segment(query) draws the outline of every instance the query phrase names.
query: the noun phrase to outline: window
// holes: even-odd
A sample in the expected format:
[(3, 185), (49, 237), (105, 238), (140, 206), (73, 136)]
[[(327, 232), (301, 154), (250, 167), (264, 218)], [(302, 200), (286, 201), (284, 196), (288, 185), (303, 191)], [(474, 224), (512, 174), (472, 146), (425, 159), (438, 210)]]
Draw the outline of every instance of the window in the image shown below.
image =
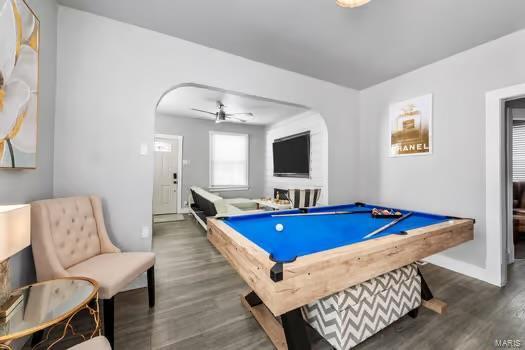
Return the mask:
[(525, 181), (525, 121), (517, 120), (513, 121), (512, 134), (512, 153), (513, 181)]
[(249, 139), (247, 134), (240, 134), (217, 132), (210, 132), (210, 188), (223, 189), (248, 188), (248, 159)]
[(172, 144), (168, 142), (162, 141), (155, 141), (154, 144), (154, 151), (157, 152), (172, 152)]

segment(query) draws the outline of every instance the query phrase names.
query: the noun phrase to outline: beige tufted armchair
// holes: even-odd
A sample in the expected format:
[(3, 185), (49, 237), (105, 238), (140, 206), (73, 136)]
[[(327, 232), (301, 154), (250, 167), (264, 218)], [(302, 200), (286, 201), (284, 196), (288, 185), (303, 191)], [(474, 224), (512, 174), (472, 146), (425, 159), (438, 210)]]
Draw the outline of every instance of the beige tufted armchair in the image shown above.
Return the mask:
[(43, 200), (32, 203), (32, 248), (38, 281), (70, 276), (82, 276), (91, 278), (97, 281), (100, 287), (99, 298), (103, 300), (104, 322), (104, 332), (109, 341), (113, 346), (114, 334), (113, 324), (114, 316), (114, 296), (121, 291), (142, 274), (147, 271), (149, 304), (153, 308), (155, 301), (154, 271), (155, 255), (151, 252), (121, 252), (110, 240), (105, 227), (101, 201), (99, 197), (91, 196)]

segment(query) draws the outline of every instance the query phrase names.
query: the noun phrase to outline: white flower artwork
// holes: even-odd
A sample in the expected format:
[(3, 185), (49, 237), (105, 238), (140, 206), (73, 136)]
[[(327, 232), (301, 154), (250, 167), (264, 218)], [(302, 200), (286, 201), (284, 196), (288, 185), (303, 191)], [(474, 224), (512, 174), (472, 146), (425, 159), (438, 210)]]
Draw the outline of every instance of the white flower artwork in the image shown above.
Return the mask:
[(39, 43), (39, 21), (24, 0), (0, 0), (0, 168), (36, 168), (38, 95), (38, 65)]

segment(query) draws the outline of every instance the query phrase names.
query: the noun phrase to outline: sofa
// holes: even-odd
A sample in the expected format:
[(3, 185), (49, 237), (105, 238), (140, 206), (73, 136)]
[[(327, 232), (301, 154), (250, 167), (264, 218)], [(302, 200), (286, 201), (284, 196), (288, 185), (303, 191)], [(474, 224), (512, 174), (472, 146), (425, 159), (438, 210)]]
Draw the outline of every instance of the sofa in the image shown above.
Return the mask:
[(190, 202), (190, 211), (197, 221), (205, 228), (208, 217), (237, 215), (257, 210), (257, 205), (255, 201), (244, 198), (236, 198), (226, 199), (214, 193), (212, 193), (197, 186), (192, 186), (190, 189), (191, 193)]

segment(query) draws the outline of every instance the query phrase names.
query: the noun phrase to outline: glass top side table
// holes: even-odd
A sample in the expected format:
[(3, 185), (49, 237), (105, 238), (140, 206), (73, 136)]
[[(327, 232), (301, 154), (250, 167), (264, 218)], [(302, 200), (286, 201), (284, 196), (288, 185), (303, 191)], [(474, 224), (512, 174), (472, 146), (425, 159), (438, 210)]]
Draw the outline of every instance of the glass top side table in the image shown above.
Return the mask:
[[(44, 341), (48, 340), (49, 333), (57, 326), (64, 326), (62, 336), (46, 348), (51, 348), (65, 337), (69, 329), (75, 335), (81, 336), (85, 340), (101, 333), (98, 300), (98, 285), (96, 281), (82, 277), (69, 277), (32, 284), (13, 291), (10, 295), (20, 295), (20, 300), (6, 319), (0, 321), (0, 349), (11, 349), (9, 342), (15, 339), (30, 335), (48, 328), (47, 334), (43, 341), (35, 345), (34, 348), (40, 348)], [(86, 335), (76, 333), (71, 323), (73, 317), (82, 310), (87, 310), (93, 318), (95, 325), (93, 332)], [(95, 306), (90, 306), (91, 301), (95, 302)]]

